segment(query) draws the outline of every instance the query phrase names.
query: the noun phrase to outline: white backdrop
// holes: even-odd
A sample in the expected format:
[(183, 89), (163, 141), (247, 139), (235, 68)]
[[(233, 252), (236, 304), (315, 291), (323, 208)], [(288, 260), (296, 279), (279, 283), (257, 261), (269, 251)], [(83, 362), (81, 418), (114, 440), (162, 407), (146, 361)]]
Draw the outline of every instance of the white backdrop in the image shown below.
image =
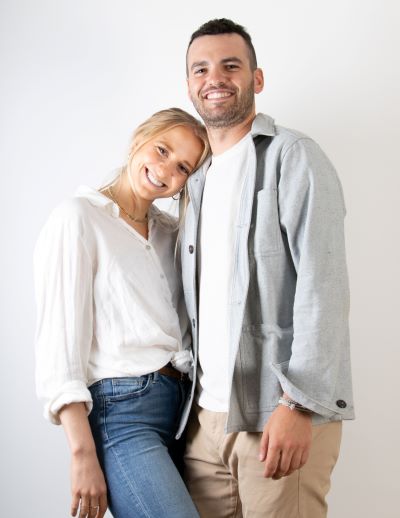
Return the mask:
[(106, 174), (123, 162), (131, 132), (139, 122), (158, 109), (176, 105), (195, 113), (186, 95), (184, 57), (189, 35), (202, 23), (214, 17), (228, 17), (249, 28), (266, 80), (265, 91), (258, 98), (258, 109), (274, 116), (278, 123), (301, 130), (317, 140), (337, 167), (344, 187), (348, 211), (346, 227), (348, 260), (352, 291), (351, 332), (357, 421), (345, 423), (342, 450), (329, 499), (332, 518), (398, 518), (400, 436), (398, 366), (400, 358), (399, 314), (399, 166), (398, 153), (400, 132), (399, 9), (396, 0), (279, 0), (247, 1), (207, 0), (186, 4), (181, 0), (136, 2), (132, 0), (0, 0), (0, 173), (1, 240), (0, 269), (1, 281), (0, 388), (2, 415), (0, 431), (0, 516), (58, 518), (69, 516), (69, 454), (62, 429), (44, 422), (34, 391), (33, 341), (35, 322), (31, 259), (35, 239), (51, 208), (74, 191), (79, 183), (97, 186)]

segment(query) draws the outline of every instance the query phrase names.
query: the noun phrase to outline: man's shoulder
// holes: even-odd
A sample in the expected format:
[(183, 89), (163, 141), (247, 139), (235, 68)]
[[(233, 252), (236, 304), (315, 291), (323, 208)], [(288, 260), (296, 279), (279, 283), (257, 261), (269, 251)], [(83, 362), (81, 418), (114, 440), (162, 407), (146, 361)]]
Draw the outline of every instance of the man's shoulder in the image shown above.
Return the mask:
[(285, 127), (284, 126), (276, 125), (276, 137), (277, 137), (290, 144), (298, 141), (303, 139), (312, 140), (309, 136), (304, 133), (294, 129)]
[(308, 142), (315, 143), (311, 137), (300, 131), (276, 124), (274, 119), (268, 115), (263, 113), (258, 113), (255, 120), (256, 133), (272, 137), (274, 143), (284, 150), (285, 150), (297, 143), (302, 144), (303, 141)]

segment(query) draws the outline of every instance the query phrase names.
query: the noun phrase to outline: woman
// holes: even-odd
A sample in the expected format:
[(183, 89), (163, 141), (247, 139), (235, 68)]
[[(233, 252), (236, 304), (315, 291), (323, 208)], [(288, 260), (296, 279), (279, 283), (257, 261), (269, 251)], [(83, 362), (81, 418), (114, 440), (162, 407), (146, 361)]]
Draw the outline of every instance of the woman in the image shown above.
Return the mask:
[(174, 438), (180, 436), (184, 422), (178, 426), (186, 394), (188, 373), (191, 366), (190, 339), (188, 334), (179, 277), (173, 265), (177, 230), (176, 219), (153, 206), (154, 199), (174, 196), (181, 192), (189, 175), (203, 162), (209, 150), (205, 128), (195, 118), (178, 108), (157, 112), (141, 125), (134, 134), (127, 164), (113, 181), (99, 191), (82, 186), (74, 198), (65, 202), (55, 209), (41, 233), (35, 251), (35, 280), (38, 309), (38, 320), (36, 341), (38, 394), (45, 404), (45, 416), (55, 424), (63, 423), (71, 450), (72, 516), (101, 518), (109, 507), (115, 518), (171, 516), (189, 518), (198, 515), (173, 462)]

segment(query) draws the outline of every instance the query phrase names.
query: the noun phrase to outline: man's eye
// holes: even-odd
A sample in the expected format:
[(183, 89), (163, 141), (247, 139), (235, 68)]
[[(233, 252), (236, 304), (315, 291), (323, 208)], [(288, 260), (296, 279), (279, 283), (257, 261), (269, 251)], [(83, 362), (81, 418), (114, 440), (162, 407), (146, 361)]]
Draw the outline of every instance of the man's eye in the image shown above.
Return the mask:
[(235, 64), (229, 64), (228, 63), (227, 68), (231, 70), (236, 69), (239, 67)]
[(205, 72), (206, 69), (204, 68), (199, 68), (201, 69), (197, 69), (194, 71), (194, 75), (199, 75)]

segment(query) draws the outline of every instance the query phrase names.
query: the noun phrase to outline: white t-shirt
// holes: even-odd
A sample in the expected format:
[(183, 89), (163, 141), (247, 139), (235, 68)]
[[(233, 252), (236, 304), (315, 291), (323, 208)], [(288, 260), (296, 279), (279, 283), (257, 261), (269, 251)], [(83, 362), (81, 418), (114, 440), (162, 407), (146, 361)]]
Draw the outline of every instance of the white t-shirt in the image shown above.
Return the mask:
[(236, 234), (235, 230), (239, 205), (250, 147), (252, 143), (251, 134), (249, 133), (235, 145), (220, 155), (213, 156), (211, 165), (207, 172), (200, 218), (199, 276), (199, 344), (198, 405), (211, 411), (224, 412), (228, 411), (230, 389), (228, 377), (229, 345), (229, 319), (230, 281), (234, 262), (233, 251)]
[(177, 219), (152, 206), (149, 213), (149, 239), (145, 239), (120, 217), (118, 206), (98, 191), (82, 186), (74, 198), (66, 201), (54, 210), (41, 232), (36, 245), (34, 259), (35, 283), (38, 314), (36, 338), (36, 380), (38, 396), (45, 404), (45, 417), (57, 425), (59, 421), (58, 412), (64, 404), (85, 402), (89, 412), (92, 406), (92, 397), (87, 387), (103, 378), (138, 376), (154, 372), (171, 361), (177, 369), (188, 372), (191, 362), (191, 353), (184, 348), (190, 345), (179, 272), (175, 270), (174, 259)]

